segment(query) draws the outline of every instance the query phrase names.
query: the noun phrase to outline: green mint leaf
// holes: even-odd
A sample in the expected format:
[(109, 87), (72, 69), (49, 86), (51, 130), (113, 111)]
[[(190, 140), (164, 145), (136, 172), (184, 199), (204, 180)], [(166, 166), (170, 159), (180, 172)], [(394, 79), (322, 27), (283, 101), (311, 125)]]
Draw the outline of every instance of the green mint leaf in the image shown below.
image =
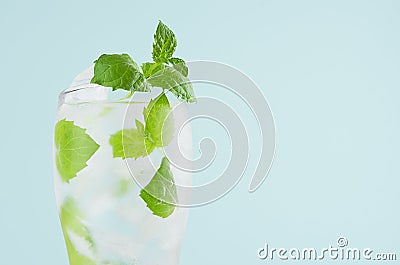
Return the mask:
[(135, 119), (136, 128), (138, 131), (140, 135), (142, 135), (146, 136), (144, 126), (144, 124), (139, 121), (140, 120)]
[(187, 77), (188, 75), (188, 67), (186, 65), (185, 61), (182, 59), (174, 57), (175, 58), (170, 58), (168, 62), (172, 65), (173, 69), (174, 68), (182, 74), (183, 76)]
[(167, 158), (163, 157), (161, 164), (159, 168), (151, 180), (145, 188), (140, 191), (140, 196), (146, 203), (148, 208), (152, 211), (154, 215), (164, 218), (168, 217), (174, 212), (175, 206), (177, 202), (177, 193), (172, 173), (170, 169), (170, 164)]
[(155, 64), (156, 63), (147, 62), (143, 64), (142, 63), (141, 69), (142, 67), (142, 71), (145, 77), (146, 78), (147, 78), (151, 75), (152, 71), (153, 64), (154, 66)]
[(76, 126), (73, 121), (68, 121), (65, 119), (58, 121), (55, 127), (55, 133), (56, 163), (57, 169), (63, 181), (68, 182), (77, 175), (78, 172), (87, 166), (86, 162), (89, 160), (98, 149), (99, 145), (86, 133), (86, 129)]
[(96, 263), (78, 251), (72, 242), (69, 233), (73, 233), (87, 241), (89, 245), (93, 248), (94, 244), (90, 233), (88, 229), (83, 222), (83, 215), (77, 206), (75, 202), (70, 198), (66, 198), (60, 209), (59, 215), (65, 240), (68, 253), (69, 259), (70, 264), (83, 265), (95, 265)]
[(160, 147), (165, 146), (169, 144), (173, 137), (174, 131), (174, 123), (173, 116), (169, 102), (165, 94), (163, 92), (161, 95), (154, 99), (149, 102), (147, 108), (144, 108), (143, 113), (145, 120), (145, 133), (149, 136), (156, 147)]
[(95, 61), (94, 72), (94, 76), (91, 81), (91, 83), (95, 83), (103, 86), (110, 87), (114, 90), (118, 89), (122, 89), (134, 92), (137, 91), (146, 92), (150, 90), (150, 89), (145, 81), (145, 78), (137, 64), (136, 64), (128, 54), (103, 54)]
[(83, 238), (90, 243), (91, 246), (93, 246), (93, 242), (92, 237), (88, 229), (84, 224), (82, 220), (83, 220), (83, 215), (77, 205), (75, 201), (67, 197), (64, 201), (60, 209), (60, 219), (62, 226), (63, 230), (68, 230), (79, 236)]
[(143, 64), (142, 64), (141, 68), (142, 68), (143, 73), (146, 78), (150, 77), (153, 73), (155, 73), (159, 71), (165, 67), (165, 65), (160, 63), (155, 63), (147, 62)]
[(160, 21), (159, 21), (154, 38), (153, 46), (152, 57), (155, 62), (164, 62), (168, 61), (169, 58), (171, 58), (175, 50), (177, 45), (177, 41), (174, 33), (165, 24)]
[(186, 77), (179, 71), (173, 67), (165, 66), (164, 68), (157, 72), (153, 74), (147, 79), (148, 83), (155, 87), (160, 87), (167, 90), (171, 91), (177, 98), (180, 98), (188, 102), (196, 102), (195, 97), (192, 85), (187, 77)]
[(78, 251), (75, 247), (68, 235), (67, 236), (66, 233), (64, 235), (66, 246), (68, 252), (69, 264), (80, 265), (96, 265), (96, 262), (95, 262)]
[(151, 140), (146, 137), (144, 133), (144, 128), (138, 129), (127, 129), (121, 130), (114, 134), (110, 136), (109, 142), (112, 147), (113, 151), (113, 158), (119, 157), (123, 159), (132, 158), (136, 159), (140, 157), (144, 157), (150, 154), (154, 150), (154, 145)]
[(129, 179), (123, 179), (119, 180), (118, 185), (114, 192), (115, 195), (119, 197), (126, 195), (128, 192), (132, 187), (133, 182), (131, 178), (127, 178)]

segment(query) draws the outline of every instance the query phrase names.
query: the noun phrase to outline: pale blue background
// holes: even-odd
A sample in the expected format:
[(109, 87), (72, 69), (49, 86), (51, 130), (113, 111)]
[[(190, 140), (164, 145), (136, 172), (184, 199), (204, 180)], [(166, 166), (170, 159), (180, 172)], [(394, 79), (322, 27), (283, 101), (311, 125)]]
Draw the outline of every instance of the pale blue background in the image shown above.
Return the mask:
[[(0, 64), (2, 95), (1, 124), (0, 249), (0, 264), (67, 265), (67, 259), (53, 193), (51, 153), (53, 121), (59, 92), (66, 87), (74, 76), (102, 53), (129, 52), (139, 63), (149, 59), (152, 36), (157, 20), (161, 19), (177, 32), (179, 44), (177, 55), (187, 59), (206, 59), (224, 62), (241, 69), (260, 85), (268, 99), (275, 116), (277, 129), (276, 159), (268, 179), (255, 194), (247, 194), (249, 174), (234, 191), (216, 203), (191, 210), (180, 263), (189, 265), (218, 264), (268, 264), (256, 258), (256, 250), (266, 242), (275, 247), (326, 247), (334, 244), (338, 236), (345, 235), (353, 247), (369, 247), (382, 252), (396, 252), (400, 258), (399, 214), (400, 186), (399, 152), (400, 148), (400, 2), (395, 0), (357, 1), (340, 0), (332, 1), (159, 1), (36, 1), (0, 0), (1, 59)], [(318, 264), (338, 264), (342, 262), (327, 260)]]

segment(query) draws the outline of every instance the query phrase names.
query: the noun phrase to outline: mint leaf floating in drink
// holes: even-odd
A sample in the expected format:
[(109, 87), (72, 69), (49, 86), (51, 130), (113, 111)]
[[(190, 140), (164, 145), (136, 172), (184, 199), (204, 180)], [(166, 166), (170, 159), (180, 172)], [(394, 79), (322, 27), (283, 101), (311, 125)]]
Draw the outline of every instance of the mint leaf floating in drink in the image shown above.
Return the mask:
[(88, 229), (82, 221), (81, 222), (83, 215), (78, 208), (75, 202), (70, 198), (66, 198), (60, 209), (59, 215), (60, 217), (63, 232), (68, 252), (69, 260), (70, 264), (85, 265), (95, 265), (96, 263), (89, 258), (78, 251), (71, 239), (71, 235), (78, 237), (86, 243), (89, 248), (94, 249), (93, 241), (90, 233)]
[(68, 231), (69, 233), (73, 233), (87, 241), (89, 245), (93, 246), (93, 242), (92, 237), (88, 229), (81, 220), (83, 219), (83, 214), (78, 207), (77, 203), (71, 198), (67, 197), (64, 201), (60, 209), (60, 214), (59, 212), (61, 224), (64, 231)]
[(177, 202), (177, 194), (175, 185), (172, 173), (170, 170), (170, 164), (167, 158), (163, 157), (161, 164), (159, 168), (156, 173), (148, 184), (145, 188), (140, 191), (140, 196), (146, 203), (148, 208), (152, 211), (154, 215), (164, 218), (168, 217), (174, 212), (175, 206)]
[(123, 159), (130, 158), (135, 158), (144, 157), (150, 154), (154, 150), (154, 145), (152, 141), (146, 136), (143, 128), (143, 124), (140, 123), (139, 127), (131, 129), (127, 129), (121, 130), (114, 134), (110, 136), (109, 142), (112, 147), (113, 151), (113, 157), (119, 157)]
[(172, 111), (168, 100), (165, 94), (163, 93), (156, 98), (150, 101), (147, 107), (148, 108), (144, 108), (143, 113), (145, 121), (145, 131), (149, 136), (152, 141), (156, 147), (161, 147), (165, 146), (169, 144), (173, 137), (174, 131), (174, 123)]
[(85, 132), (87, 130), (73, 124), (75, 122), (64, 119), (62, 120), (58, 121), (55, 127), (55, 135), (56, 159), (56, 165), (61, 178), (64, 182), (68, 182), (77, 175), (78, 172), (87, 166), (86, 162), (90, 159), (100, 146)]
[(144, 124), (140, 122), (140, 121), (136, 119), (135, 122), (136, 127), (139, 133), (139, 134), (144, 135), (147, 139), (148, 137), (148, 136), (145, 131)]
[(172, 140), (174, 131), (174, 123), (170, 105), (165, 94), (162, 94), (151, 101), (146, 108), (144, 108), (143, 113), (145, 121), (145, 125), (139, 121), (135, 119), (136, 129), (127, 129), (121, 130), (111, 136), (109, 142), (113, 149), (113, 157), (120, 157), (123, 159), (144, 157), (148, 155), (153, 151), (154, 147), (160, 147), (168, 145), (171, 140)]
[(165, 24), (160, 21), (159, 21), (154, 38), (152, 57), (155, 62), (167, 62), (169, 58), (171, 58), (173, 54), (175, 51), (177, 45), (177, 41), (174, 33)]
[(120, 89), (128, 90), (132, 92), (139, 91), (145, 92), (150, 90), (148, 86), (145, 81), (145, 78), (141, 71), (139, 67), (132, 59), (128, 54), (102, 54), (95, 62), (94, 73), (94, 77), (92, 78), (91, 83), (95, 83), (107, 87), (112, 87), (113, 90)]

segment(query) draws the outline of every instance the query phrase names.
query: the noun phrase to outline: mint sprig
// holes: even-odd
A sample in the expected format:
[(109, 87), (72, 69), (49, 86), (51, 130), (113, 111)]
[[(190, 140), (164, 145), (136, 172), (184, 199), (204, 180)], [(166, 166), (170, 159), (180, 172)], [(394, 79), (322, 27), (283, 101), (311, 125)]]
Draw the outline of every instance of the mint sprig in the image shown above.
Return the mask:
[[(111, 90), (122, 89), (132, 92), (148, 92), (153, 87), (159, 87), (163, 89), (160, 95), (150, 101), (148, 105), (143, 111), (144, 124), (136, 120), (136, 128), (126, 129), (121, 130), (110, 136), (109, 142), (112, 147), (114, 157), (125, 159), (144, 157), (156, 150), (169, 144), (173, 138), (174, 132), (174, 123), (170, 104), (165, 93), (169, 91), (177, 98), (189, 102), (195, 102), (196, 100), (192, 85), (188, 77), (188, 68), (184, 60), (173, 56), (177, 46), (176, 37), (172, 30), (163, 23), (159, 21), (154, 37), (152, 56), (153, 61), (144, 63), (139, 67), (128, 54), (103, 54), (95, 61), (94, 76), (90, 82), (113, 88)], [(148, 207), (155, 215), (165, 218), (173, 213), (177, 199), (175, 184), (168, 159), (164, 157), (158, 170), (150, 182), (140, 193), (141, 198), (146, 202)]]
[(154, 38), (152, 54), (153, 62), (145, 62), (140, 68), (137, 64), (128, 54), (102, 54), (95, 62), (94, 71), (94, 75), (90, 82), (112, 88), (112, 90), (123, 89), (132, 92), (150, 92), (151, 86), (155, 87), (159, 87), (170, 92), (178, 98), (188, 102), (195, 102), (195, 96), (191, 82), (188, 78), (188, 68), (184, 60), (177, 57), (173, 57), (177, 44), (176, 37), (172, 30), (163, 23), (159, 21)]

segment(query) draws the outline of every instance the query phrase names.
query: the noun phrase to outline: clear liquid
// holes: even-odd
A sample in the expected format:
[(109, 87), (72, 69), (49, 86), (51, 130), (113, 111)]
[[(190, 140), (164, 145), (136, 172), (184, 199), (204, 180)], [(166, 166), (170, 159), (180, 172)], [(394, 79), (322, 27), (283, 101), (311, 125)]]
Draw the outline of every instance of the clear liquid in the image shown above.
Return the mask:
[[(178, 264), (179, 254), (184, 228), (189, 209), (177, 207), (172, 215), (166, 218), (161, 218), (153, 214), (139, 195), (141, 189), (135, 181), (131, 174), (145, 182), (150, 181), (161, 161), (161, 154), (156, 150), (147, 158), (127, 159), (128, 163), (120, 158), (113, 158), (112, 148), (109, 142), (109, 136), (124, 128), (134, 128), (135, 118), (143, 122), (142, 110), (148, 103), (94, 102), (95, 103), (61, 104), (57, 112), (56, 121), (65, 119), (86, 130), (86, 132), (100, 147), (88, 161), (86, 167), (78, 172), (77, 176), (68, 183), (62, 181), (56, 167), (54, 179), (57, 203), (59, 209), (71, 265), (95, 265), (104, 264), (129, 265), (136, 264), (151, 265), (156, 264), (171, 265)], [(183, 144), (177, 152), (182, 152), (187, 157), (191, 157), (192, 148), (190, 127), (186, 126), (179, 134), (179, 142)], [(175, 181), (179, 185), (189, 186), (191, 182), (191, 177), (189, 173), (182, 171), (171, 166)], [(175, 123), (184, 118), (186, 113), (174, 113)], [(178, 192), (178, 202), (182, 200), (188, 200), (189, 194), (183, 194)], [(124, 120), (128, 105), (127, 119)]]

